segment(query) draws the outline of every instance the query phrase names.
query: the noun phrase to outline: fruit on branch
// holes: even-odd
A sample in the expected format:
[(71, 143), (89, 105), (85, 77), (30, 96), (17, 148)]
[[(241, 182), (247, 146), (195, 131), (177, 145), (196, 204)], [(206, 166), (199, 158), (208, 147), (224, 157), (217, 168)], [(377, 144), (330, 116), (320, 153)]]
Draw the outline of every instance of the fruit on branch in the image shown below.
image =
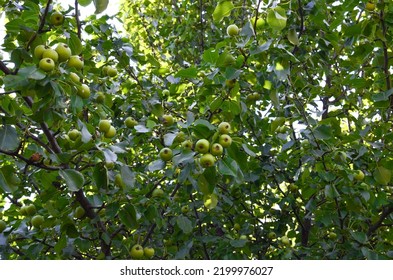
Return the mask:
[(39, 58), (37, 59), (42, 59), (42, 54), (43, 56), (44, 51), (48, 49), (49, 48), (44, 45), (40, 45), (36, 46), (33, 53), (34, 53), (34, 57)]
[(125, 184), (120, 173), (119, 173), (115, 175), (115, 177), (114, 181), (115, 185), (119, 186), (120, 188), (124, 188), (125, 186)]
[(209, 167), (213, 166), (215, 163), (215, 158), (212, 154), (208, 153), (204, 154), (203, 154), (200, 159), (200, 164), (204, 167), (206, 168)]
[(112, 138), (116, 135), (116, 131), (115, 127), (111, 126), (110, 127), (109, 129), (106, 133), (105, 131), (104, 137), (107, 138)]
[(164, 161), (170, 161), (172, 159), (173, 155), (173, 153), (171, 149), (166, 147), (162, 149), (161, 149), (159, 153), (160, 158)]
[(219, 133), (224, 134), (228, 134), (230, 131), (231, 127), (229, 123), (227, 122), (222, 122), (218, 125), (218, 129)]
[(186, 150), (192, 150), (193, 146), (193, 142), (190, 140), (186, 140), (182, 142), (181, 146)]
[(172, 115), (170, 115), (166, 114), (162, 116), (162, 122), (164, 126), (170, 126), (174, 124), (174, 119)]
[(223, 135), (220, 135), (219, 140), (219, 145), (220, 143), (222, 147), (227, 148), (232, 144), (232, 139), (229, 135), (225, 134), (221, 134)]
[(77, 206), (74, 212), (74, 217), (77, 219), (82, 219), (85, 215), (85, 211), (83, 207), (82, 206), (78, 206), (78, 208)]
[(144, 256), (147, 258), (151, 258), (153, 257), (155, 252), (154, 248), (150, 247), (145, 247), (143, 251), (144, 252)]
[(71, 81), (73, 81), (75, 83), (79, 83), (80, 81), (80, 77), (75, 73), (74, 72), (70, 72), (70, 77)]
[(115, 77), (118, 73), (116, 69), (112, 67), (108, 66), (106, 69), (106, 74), (110, 77)]
[(229, 66), (235, 63), (236, 61), (235, 57), (231, 54), (226, 54), (228, 55), (225, 55), (224, 59), (222, 64), (224, 65), (222, 66)]
[(144, 250), (142, 246), (138, 244), (134, 245), (131, 249), (130, 254), (133, 259), (141, 259), (144, 255)]
[(217, 156), (221, 156), (223, 153), (223, 149), (222, 145), (218, 143), (213, 143), (211, 147), (211, 151), (210, 151), (212, 155)]
[(34, 215), (36, 216), (32, 217), (31, 222), (33, 226), (37, 228), (41, 227), (44, 222), (44, 217), (40, 215)]
[(76, 141), (80, 136), (81, 138), (81, 133), (80, 131), (76, 129), (73, 129), (68, 132), (68, 137), (71, 139), (69, 140)]
[(36, 213), (36, 208), (34, 204), (29, 204), (31, 205), (26, 206), (25, 211), (26, 211), (26, 215), (31, 216), (35, 215)]
[(203, 154), (208, 153), (210, 145), (209, 141), (205, 139), (201, 139), (197, 141), (195, 145), (195, 150), (200, 153)]
[(108, 120), (100, 120), (98, 127), (100, 132), (104, 132), (104, 133), (108, 131), (109, 131), (109, 130), (111, 126), (111, 122)]
[(277, 237), (275, 232), (269, 232), (268, 234), (268, 238), (271, 240), (276, 239), (276, 237)]
[(95, 99), (97, 103), (101, 103), (100, 104), (104, 103), (105, 99), (105, 94), (102, 92), (97, 92), (96, 95)]
[(227, 30), (227, 35), (232, 37), (238, 35), (239, 33), (239, 29), (237, 25), (233, 24), (232, 24), (228, 26), (226, 32)]
[(132, 128), (138, 124), (138, 122), (132, 117), (127, 117), (124, 122), (127, 128)]
[(60, 63), (61, 62), (67, 61), (71, 56), (72, 54), (71, 50), (68, 45), (63, 43), (59, 43), (55, 49), (56, 53), (57, 52)]
[(239, 223), (235, 223), (233, 227), (236, 231), (238, 231), (242, 228), (241, 227)]
[(281, 239), (281, 243), (286, 246), (290, 246), (290, 241), (288, 237), (286, 236), (282, 236)]
[(45, 50), (44, 51), (42, 54), (42, 58), (50, 58), (56, 63), (58, 61), (59, 57), (58, 53), (54, 50), (50, 48), (49, 48)]
[(39, 68), (44, 71), (47, 72), (48, 72), (52, 71), (55, 67), (55, 62), (50, 58), (42, 58), (39, 63)]
[(164, 191), (160, 188), (155, 188), (152, 193), (152, 197), (162, 197), (164, 195)]
[(369, 1), (368, 3), (367, 1), (365, 8), (366, 6), (366, 10), (370, 11), (374, 11), (376, 6), (375, 7), (375, 3)]
[(55, 26), (59, 26), (59, 25), (63, 24), (64, 20), (64, 18), (63, 14), (62, 14), (58, 12), (53, 12), (50, 17), (50, 23)]
[(78, 87), (78, 89), (77, 93), (81, 98), (86, 99), (90, 97), (90, 89), (87, 84), (82, 84), (82, 85)]
[(181, 211), (184, 215), (185, 214), (189, 212), (189, 206), (188, 205), (184, 205), (183, 207), (182, 205)]
[(7, 225), (5, 221), (1, 220), (0, 221), (0, 233), (1, 233), (6, 229)]
[(67, 66), (71, 68), (73, 67), (78, 70), (81, 70), (83, 68), (84, 64), (84, 62), (82, 58), (76, 55), (71, 55), (69, 59), (67, 65)]
[(364, 179), (365, 175), (363, 172), (364, 171), (358, 170), (356, 172), (355, 170), (354, 179), (355, 179), (359, 181), (362, 181)]

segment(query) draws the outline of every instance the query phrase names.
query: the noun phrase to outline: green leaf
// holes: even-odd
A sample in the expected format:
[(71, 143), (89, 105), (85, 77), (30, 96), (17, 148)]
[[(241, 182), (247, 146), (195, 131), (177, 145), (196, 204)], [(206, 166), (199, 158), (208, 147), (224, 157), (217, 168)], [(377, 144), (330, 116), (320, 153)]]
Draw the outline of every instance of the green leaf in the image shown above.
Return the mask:
[(245, 239), (238, 239), (234, 240), (231, 240), (230, 242), (231, 246), (237, 248), (241, 248), (245, 246), (247, 242), (247, 240)]
[(135, 207), (131, 204), (126, 204), (119, 212), (119, 217), (122, 223), (127, 227), (131, 229), (133, 229), (137, 227), (138, 226), (137, 219), (137, 213)]
[(216, 7), (213, 13), (213, 18), (215, 22), (219, 22), (220, 21), (225, 17), (229, 16), (232, 10), (235, 6), (233, 5), (232, 1), (221, 1)]
[(175, 74), (175, 77), (178, 78), (188, 78), (193, 79), (191, 78), (196, 78), (198, 73), (196, 68), (194, 67), (188, 67), (190, 68), (182, 69)]
[(371, 97), (374, 102), (387, 101), (389, 98), (393, 93), (393, 87), (392, 89), (379, 93), (371, 95), (373, 96)]
[(340, 196), (336, 188), (335, 187), (335, 186), (330, 185), (326, 185), (325, 188), (325, 196), (331, 199), (334, 198), (336, 198)]
[(78, 55), (82, 54), (83, 48), (82, 44), (79, 38), (76, 34), (72, 33), (70, 33), (70, 37), (68, 43), (69, 46), (73, 54)]
[(180, 229), (186, 234), (188, 234), (192, 232), (193, 228), (191, 221), (186, 217), (184, 216), (178, 216), (176, 220), (176, 222)]
[(362, 232), (350, 232), (351, 236), (358, 242), (362, 244), (366, 244), (368, 240), (366, 233)]
[(59, 174), (65, 181), (67, 186), (70, 191), (75, 192), (82, 188), (84, 184), (84, 176), (79, 172), (75, 170), (71, 169), (64, 169), (66, 170), (61, 170), (60, 169)]
[(0, 172), (0, 187), (3, 191), (5, 193), (10, 193), (15, 191), (16, 190), (15, 186), (10, 185), (7, 181), (6, 178), (3, 173), (1, 169)]
[(329, 126), (324, 124), (319, 126), (314, 130), (314, 134), (316, 138), (322, 140), (331, 139), (333, 135), (332, 134), (332, 130), (331, 126)]
[(225, 159), (219, 161), (218, 164), (218, 172), (223, 175), (227, 175), (235, 178), (237, 182), (242, 182), (244, 178), (243, 179), (243, 174), (237, 162), (232, 159), (228, 157), (223, 158)]
[(80, 5), (85, 7), (89, 5), (93, 0), (78, 0), (78, 2)]
[(132, 172), (129, 166), (123, 165), (121, 168), (121, 176), (125, 185), (130, 188), (134, 188), (135, 184), (135, 176), (134, 172)]
[(105, 189), (107, 188), (109, 183), (108, 180), (108, 173), (106, 167), (105, 168), (104, 164), (98, 164), (94, 167), (93, 174), (93, 179), (97, 188), (100, 189)]
[(95, 13), (96, 14), (98, 14), (106, 10), (107, 6), (108, 6), (109, 0), (94, 0), (94, 4), (96, 8)]
[(276, 31), (279, 31), (285, 28), (286, 26), (287, 19), (286, 12), (282, 7), (276, 7), (272, 9), (268, 9), (267, 18), (267, 22), (272, 29)]
[(374, 169), (373, 176), (376, 182), (382, 185), (386, 185), (390, 182), (391, 178), (391, 174), (392, 175), (390, 170), (382, 166), (378, 166), (375, 170)]
[(219, 57), (219, 54), (217, 50), (213, 48), (211, 48), (207, 50), (203, 53), (202, 59), (206, 62), (209, 63), (214, 64), (216, 63)]
[(18, 148), (20, 141), (16, 130), (13, 126), (7, 125), (6, 125), (0, 128), (0, 149), (6, 151), (12, 151)]

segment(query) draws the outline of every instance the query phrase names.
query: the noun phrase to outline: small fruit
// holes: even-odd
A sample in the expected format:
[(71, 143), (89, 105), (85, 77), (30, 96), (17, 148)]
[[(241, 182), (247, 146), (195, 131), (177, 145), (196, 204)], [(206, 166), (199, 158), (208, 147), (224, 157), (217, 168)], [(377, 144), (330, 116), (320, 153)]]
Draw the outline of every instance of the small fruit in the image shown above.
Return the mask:
[(229, 135), (225, 134), (221, 134), (223, 135), (220, 135), (219, 140), (219, 145), (220, 143), (222, 147), (227, 148), (231, 145), (232, 141), (232, 139)]
[(83, 68), (84, 64), (83, 59), (80, 57), (76, 55), (74, 55), (70, 57), (68, 61), (67, 66), (71, 68), (72, 67), (73, 67), (78, 70), (81, 70)]
[(202, 154), (208, 153), (210, 145), (209, 141), (205, 139), (201, 139), (196, 142), (195, 147), (196, 151)]
[(153, 257), (155, 252), (154, 248), (150, 247), (145, 247), (143, 251), (144, 251), (144, 256), (147, 258), (151, 258)]
[(269, 232), (268, 234), (268, 238), (272, 240), (275, 239), (276, 239), (276, 233), (274, 232)]
[(242, 228), (241, 227), (239, 223), (235, 223), (233, 227), (236, 231), (238, 231)]
[(164, 161), (170, 161), (172, 159), (173, 155), (173, 153), (171, 149), (166, 147), (166, 148), (161, 149), (159, 153), (160, 158)]
[(108, 131), (109, 131), (109, 130), (111, 126), (111, 122), (108, 120), (100, 120), (99, 125), (98, 124), (99, 131), (107, 133), (106, 132)]
[(162, 122), (164, 126), (170, 126), (174, 124), (174, 119), (172, 115), (163, 115), (162, 118)]
[(102, 92), (97, 92), (96, 95), (96, 99), (95, 97), (96, 102), (101, 104), (104, 103), (105, 99), (105, 94)]
[(357, 181), (362, 181), (364, 179), (365, 175), (363, 172), (364, 171), (359, 170), (358, 169), (354, 175), (354, 179), (359, 180)]
[(218, 131), (222, 134), (228, 134), (230, 132), (231, 128), (230, 124), (227, 122), (221, 122), (218, 126)]
[(233, 55), (229, 54), (225, 55), (223, 62), (223, 66), (229, 66), (235, 63), (236, 61), (236, 60)]
[(375, 9), (375, 4), (371, 2), (367, 2), (365, 7), (367, 7), (365, 8), (369, 11), (374, 11)]
[(75, 209), (74, 213), (74, 217), (78, 219), (82, 219), (85, 215), (85, 211), (83, 207), (79, 206)]
[(46, 46), (42, 45), (39, 45), (35, 47), (34, 52), (34, 57), (39, 58), (37, 59), (42, 59), (43, 52), (48, 49)]
[(88, 85), (84, 84), (82, 84), (82, 85), (78, 87), (78, 93), (77, 91), (78, 96), (79, 96), (84, 99), (86, 99), (90, 97), (90, 89)]
[(29, 216), (34, 216), (32, 215), (36, 214), (36, 208), (34, 204), (29, 204), (31, 205), (26, 206), (26, 214)]
[(56, 26), (58, 26), (62, 24), (64, 20), (64, 18), (63, 14), (62, 14), (58, 12), (53, 12), (50, 17), (50, 23)]
[(132, 117), (128, 117), (125, 119), (125, 123), (126, 127), (131, 128), (132, 128), (138, 124), (138, 122)]
[(24, 216), (27, 216), (27, 206), (22, 206), (19, 211), (20, 214)]
[(211, 154), (215, 156), (221, 156), (223, 153), (223, 149), (222, 145), (218, 143), (214, 143), (213, 145), (212, 143), (211, 150)]
[(239, 29), (237, 25), (233, 24), (232, 24), (228, 26), (226, 31), (227, 31), (228, 36), (235, 36), (239, 34)]
[(115, 185), (119, 186), (120, 188), (124, 188), (125, 186), (125, 184), (122, 178), (120, 173), (119, 173), (115, 175), (115, 179), (114, 181)]
[(144, 255), (144, 250), (142, 246), (138, 244), (136, 245), (134, 245), (131, 249), (130, 254), (133, 259), (141, 259)]
[(212, 154), (208, 153), (204, 154), (203, 154), (200, 159), (200, 164), (204, 167), (206, 168), (209, 167), (213, 166), (215, 163), (215, 158)]
[(56, 53), (57, 52), (59, 59), (60, 62), (63, 62), (67, 60), (71, 57), (72, 53), (71, 50), (68, 45), (63, 43), (59, 43), (55, 49)]
[(193, 142), (190, 140), (187, 140), (183, 141), (181, 145), (182, 145), (182, 147), (186, 150), (191, 150), (193, 146)]
[(160, 197), (164, 195), (164, 191), (160, 188), (155, 188), (152, 193), (152, 197)]
[(53, 60), (55, 62), (57, 62), (59, 58), (59, 57), (58, 53), (54, 50), (50, 48), (49, 48), (45, 50), (44, 51), (42, 54), (42, 58), (49, 58)]
[(330, 239), (336, 240), (335, 239), (337, 238), (337, 234), (334, 232), (329, 232), (328, 237)]
[(52, 71), (55, 67), (55, 62), (50, 58), (42, 58), (39, 63), (39, 68), (44, 71), (47, 72), (48, 72)]
[(68, 132), (68, 136), (72, 141), (76, 141), (81, 135), (81, 132), (80, 131), (76, 129), (73, 129)]
[(78, 83), (80, 82), (80, 78), (76, 73), (72, 72), (70, 72), (70, 78), (74, 83)]
[(282, 236), (281, 239), (281, 243), (286, 246), (289, 246), (290, 245), (290, 241), (288, 237), (286, 236)]
[(110, 77), (115, 77), (117, 74), (117, 70), (114, 68), (108, 66), (106, 69), (106, 74)]
[(44, 222), (44, 217), (40, 215), (34, 215), (36, 216), (32, 217), (31, 222), (33, 226), (37, 228), (41, 227)]
[(109, 129), (106, 133), (105, 131), (104, 137), (107, 138), (112, 138), (116, 135), (116, 131), (115, 127), (111, 126), (110, 127)]
[(6, 221), (0, 220), (0, 233), (1, 233), (5, 230), (7, 226), (5, 222)]
[(167, 96), (169, 96), (170, 93), (168, 89), (164, 89), (162, 92), (162, 95)]
[(183, 207), (182, 205), (181, 211), (184, 215), (185, 214), (189, 212), (189, 206), (188, 205), (184, 205)]

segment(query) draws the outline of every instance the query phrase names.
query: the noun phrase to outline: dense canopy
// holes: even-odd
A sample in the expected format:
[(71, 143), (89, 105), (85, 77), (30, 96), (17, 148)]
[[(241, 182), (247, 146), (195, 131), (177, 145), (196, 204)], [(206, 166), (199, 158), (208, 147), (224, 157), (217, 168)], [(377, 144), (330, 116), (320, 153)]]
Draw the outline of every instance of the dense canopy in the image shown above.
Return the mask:
[(392, 111), (393, 107), (392, 71), (393, 2), (385, 0), (369, 1), (292, 0), (286, 1), (250, 0), (217, 1), (196, 0), (122, 1), (120, 11), (112, 16), (106, 15), (108, 0), (75, 0), (66, 5), (56, 0), (0, 1), (0, 13), (5, 20), (5, 35), (0, 44), (0, 259), (362, 259), (393, 259), (393, 189), (392, 185), (393, 151)]

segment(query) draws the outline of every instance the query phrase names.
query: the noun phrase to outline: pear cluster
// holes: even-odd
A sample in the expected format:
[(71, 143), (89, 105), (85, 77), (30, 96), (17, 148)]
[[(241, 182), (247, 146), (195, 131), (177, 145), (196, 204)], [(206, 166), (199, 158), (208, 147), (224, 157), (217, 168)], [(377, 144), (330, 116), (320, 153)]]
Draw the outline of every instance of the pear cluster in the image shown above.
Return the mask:
[(142, 245), (138, 244), (137, 244), (133, 246), (130, 251), (130, 254), (133, 259), (140, 259), (147, 258), (149, 259), (153, 257), (155, 252), (154, 248), (150, 247), (147, 247), (143, 248)]
[[(77, 55), (73, 55), (71, 49), (67, 44), (63, 43), (58, 43), (56, 47), (52, 47), (41, 45), (36, 46), (33, 52), (34, 56), (38, 61), (38, 67), (45, 72), (49, 73), (55, 70), (58, 65), (63, 64), (71, 70), (81, 71), (84, 66), (84, 62), (82, 58)], [(82, 99), (86, 99), (90, 97), (90, 90), (89, 86), (80, 82), (80, 76), (74, 72), (70, 72), (70, 79), (73, 83), (77, 84), (77, 93)]]

